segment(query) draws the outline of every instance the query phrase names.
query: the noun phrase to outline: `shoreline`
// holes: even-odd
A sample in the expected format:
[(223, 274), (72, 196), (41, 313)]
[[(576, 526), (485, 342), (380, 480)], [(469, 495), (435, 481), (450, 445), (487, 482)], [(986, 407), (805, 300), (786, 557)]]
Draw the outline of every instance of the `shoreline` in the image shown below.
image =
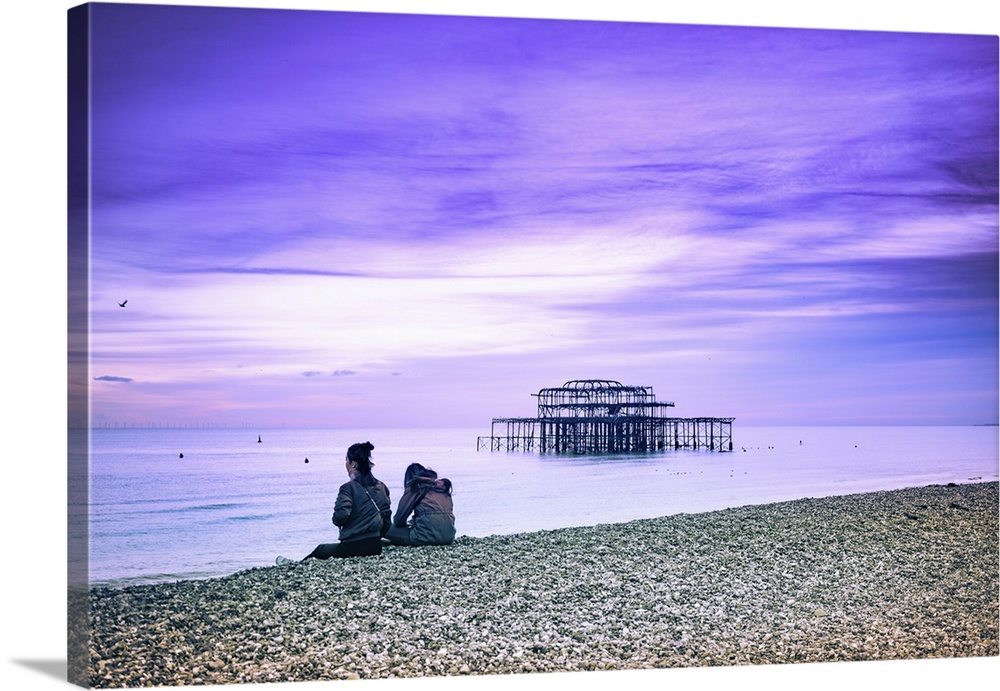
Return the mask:
[(386, 548), (382, 556), (255, 568), (220, 578), (90, 590), (90, 660), (80, 672), (86, 684), (103, 687), (389, 678), (957, 657), (998, 656), (998, 484), (994, 481), (798, 500), (611, 524), (476, 538), (460, 537), (449, 547)]

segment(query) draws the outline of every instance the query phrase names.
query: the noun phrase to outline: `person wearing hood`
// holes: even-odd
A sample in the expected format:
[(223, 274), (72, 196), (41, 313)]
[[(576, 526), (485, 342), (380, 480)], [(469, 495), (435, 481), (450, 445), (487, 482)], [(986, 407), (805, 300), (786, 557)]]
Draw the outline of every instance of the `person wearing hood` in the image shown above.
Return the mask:
[(404, 489), (390, 527), (385, 535), (391, 544), (402, 546), (447, 545), (452, 543), (456, 535), (451, 482), (446, 478), (439, 479), (436, 472), (417, 463), (412, 463), (407, 467), (404, 477)]

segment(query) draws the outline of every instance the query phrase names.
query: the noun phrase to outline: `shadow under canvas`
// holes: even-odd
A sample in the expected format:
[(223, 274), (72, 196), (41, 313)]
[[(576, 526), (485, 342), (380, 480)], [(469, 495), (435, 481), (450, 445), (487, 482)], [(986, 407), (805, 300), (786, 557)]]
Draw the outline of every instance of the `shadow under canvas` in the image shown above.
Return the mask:
[(15, 659), (11, 661), (21, 666), (38, 672), (46, 676), (52, 677), (62, 681), (67, 681), (67, 661), (64, 659)]

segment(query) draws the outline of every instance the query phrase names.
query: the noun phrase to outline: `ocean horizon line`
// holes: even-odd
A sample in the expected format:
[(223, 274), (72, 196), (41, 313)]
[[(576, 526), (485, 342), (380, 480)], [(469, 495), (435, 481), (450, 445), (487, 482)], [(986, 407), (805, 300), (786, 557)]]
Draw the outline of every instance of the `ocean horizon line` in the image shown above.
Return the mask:
[[(155, 429), (218, 429), (241, 430), (344, 430), (375, 429), (398, 430), (412, 429), (417, 430), (479, 430), (482, 426), (460, 425), (397, 425), (333, 426), (273, 424), (262, 425), (242, 424), (185, 423), (131, 422), (116, 422), (85, 425), (68, 425), (66, 430)], [(749, 428), (827, 428), (850, 427), (1000, 427), (1000, 422), (901, 422), (897, 423), (877, 422), (844, 422), (842, 423), (753, 423), (740, 425)]]

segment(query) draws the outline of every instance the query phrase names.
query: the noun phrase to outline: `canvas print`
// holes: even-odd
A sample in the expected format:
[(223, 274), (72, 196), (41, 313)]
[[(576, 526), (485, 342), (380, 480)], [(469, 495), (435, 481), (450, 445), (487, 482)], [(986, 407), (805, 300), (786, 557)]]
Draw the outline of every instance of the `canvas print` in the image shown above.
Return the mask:
[(94, 688), (524, 675), (621, 670), (681, 668), (998, 656), (998, 43), (997, 36), (335, 11), (91, 3), (69, 10), (68, 657), (70, 682)]

